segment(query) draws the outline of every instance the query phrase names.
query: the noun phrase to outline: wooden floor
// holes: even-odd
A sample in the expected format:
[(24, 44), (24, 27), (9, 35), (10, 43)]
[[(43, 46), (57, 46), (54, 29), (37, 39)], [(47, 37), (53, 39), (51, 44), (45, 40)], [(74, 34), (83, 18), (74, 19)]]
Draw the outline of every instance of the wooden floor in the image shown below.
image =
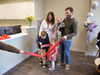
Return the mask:
[[(10, 70), (4, 74), (2, 75), (98, 75), (98, 72), (95, 70), (94, 65), (94, 59), (95, 59), (94, 57), (90, 57), (90, 56), (86, 58), (84, 57), (84, 53), (80, 52), (75, 52), (71, 51), (70, 56), (71, 56), (70, 63), (70, 68), (67, 72), (64, 68), (64, 66), (57, 66), (56, 64), (56, 70), (54, 71), (50, 71), (49, 72), (48, 67), (44, 69), (43, 67), (38, 64), (39, 63), (38, 61), (38, 57), (29, 56), (31, 57), (29, 57), (25, 60)], [(57, 63), (60, 59), (60, 55), (58, 52), (57, 57), (57, 61), (56, 61)]]

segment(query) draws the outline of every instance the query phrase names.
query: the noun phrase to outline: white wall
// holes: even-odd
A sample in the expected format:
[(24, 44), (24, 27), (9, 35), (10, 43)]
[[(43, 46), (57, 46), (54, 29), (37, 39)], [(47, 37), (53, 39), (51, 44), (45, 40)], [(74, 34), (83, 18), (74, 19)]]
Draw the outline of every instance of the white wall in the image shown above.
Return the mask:
[(36, 20), (43, 20), (43, 0), (34, 0), (35, 2), (35, 10)]
[(3, 26), (7, 26), (20, 25), (24, 26), (29, 22), (26, 20), (0, 20), (0, 27)]
[[(38, 35), (39, 26), (38, 28), (39, 20), (43, 20), (43, 0), (34, 0), (35, 2), (35, 23), (37, 26), (37, 33), (36, 31), (37, 35)], [(37, 22), (38, 22), (38, 23), (37, 23)]]
[(44, 11), (44, 18), (46, 18), (46, 16), (49, 11), (53, 11), (55, 15), (55, 17), (60, 16), (61, 16), (63, 20), (65, 17), (65, 8), (69, 7), (69, 6), (73, 7), (74, 11), (74, 16), (78, 22), (78, 32), (77, 36), (74, 37), (72, 43), (71, 50), (77, 50), (85, 52), (83, 51), (85, 51), (86, 43), (86, 31), (83, 25), (83, 22), (86, 21), (87, 16), (86, 18), (86, 16), (89, 11), (90, 7), (90, 0), (44, 0), (44, 7), (43, 5)]

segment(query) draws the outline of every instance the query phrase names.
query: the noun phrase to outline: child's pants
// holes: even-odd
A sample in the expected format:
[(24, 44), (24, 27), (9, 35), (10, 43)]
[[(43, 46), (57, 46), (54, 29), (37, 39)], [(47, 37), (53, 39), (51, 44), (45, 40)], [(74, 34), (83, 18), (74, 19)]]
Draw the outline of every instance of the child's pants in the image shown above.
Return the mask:
[[(41, 49), (38, 48), (38, 54), (42, 56), (45, 54), (46, 54), (46, 49), (42, 49), (42, 52)], [(39, 62), (43, 62), (43, 64), (46, 64), (46, 57), (40, 58), (39, 56)]]

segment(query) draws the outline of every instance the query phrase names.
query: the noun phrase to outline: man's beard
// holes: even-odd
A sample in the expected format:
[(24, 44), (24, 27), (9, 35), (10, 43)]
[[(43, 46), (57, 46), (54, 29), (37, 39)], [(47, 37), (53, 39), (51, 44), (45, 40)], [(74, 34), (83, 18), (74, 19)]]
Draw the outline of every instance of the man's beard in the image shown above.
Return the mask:
[(71, 15), (70, 15), (66, 18), (70, 19), (71, 17)]

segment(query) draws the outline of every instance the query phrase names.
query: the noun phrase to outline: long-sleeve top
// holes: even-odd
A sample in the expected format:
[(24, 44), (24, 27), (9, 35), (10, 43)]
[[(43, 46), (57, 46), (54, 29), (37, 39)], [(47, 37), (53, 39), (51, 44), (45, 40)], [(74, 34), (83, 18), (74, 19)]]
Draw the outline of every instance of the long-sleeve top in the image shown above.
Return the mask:
[[(36, 41), (38, 45), (38, 49), (39, 47), (41, 50), (41, 47), (39, 43), (40, 43), (41, 41), (42, 45), (47, 44), (49, 44), (49, 42), (48, 38), (42, 39), (40, 35)], [(42, 49), (46, 49), (46, 47), (42, 48)]]
[(64, 34), (61, 35), (61, 37), (65, 36), (66, 35), (67, 36), (67, 40), (71, 40), (73, 36), (77, 35), (78, 25), (78, 23), (75, 18), (69, 19), (66, 18), (62, 21), (65, 23), (65, 27)]
[(49, 37), (49, 42), (51, 38), (56, 37), (56, 33), (55, 35), (56, 30), (54, 30), (54, 29), (56, 25), (55, 24), (51, 25), (50, 23), (49, 27), (47, 23), (45, 20), (43, 20), (41, 25), (40, 28), (39, 32), (39, 36), (41, 36), (41, 31), (46, 31)]
[(16, 54), (20, 53), (20, 50), (8, 44), (6, 44), (0, 41), (0, 49), (4, 51), (10, 51), (8, 52), (18, 53)]

